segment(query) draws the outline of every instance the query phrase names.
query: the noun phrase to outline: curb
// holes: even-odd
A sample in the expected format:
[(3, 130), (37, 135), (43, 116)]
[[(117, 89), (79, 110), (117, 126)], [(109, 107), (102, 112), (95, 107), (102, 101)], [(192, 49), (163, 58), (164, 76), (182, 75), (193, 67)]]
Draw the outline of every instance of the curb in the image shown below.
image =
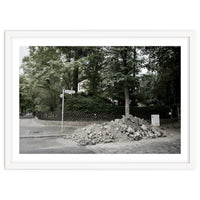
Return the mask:
[(61, 134), (63, 135), (39, 135), (35, 136), (35, 135), (24, 136), (20, 136), (20, 139), (31, 138), (39, 138), (52, 137), (63, 137), (67, 135), (65, 134)]

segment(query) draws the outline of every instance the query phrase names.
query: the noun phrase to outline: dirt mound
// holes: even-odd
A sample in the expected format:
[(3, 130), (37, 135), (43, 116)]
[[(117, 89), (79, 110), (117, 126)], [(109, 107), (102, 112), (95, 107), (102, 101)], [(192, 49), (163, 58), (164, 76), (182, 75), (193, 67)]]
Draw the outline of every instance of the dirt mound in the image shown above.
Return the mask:
[(129, 115), (128, 117), (124, 117), (124, 116), (120, 119), (116, 119), (110, 122), (105, 123), (101, 124), (95, 124), (89, 125), (81, 129), (77, 129), (73, 135), (72, 133), (71, 139), (78, 143), (78, 144), (83, 146), (88, 145), (94, 145), (98, 143), (103, 143), (127, 141), (135, 141), (139, 140), (143, 138), (153, 138), (160, 137), (164, 136), (164, 133), (160, 130), (159, 129), (152, 126), (146, 121), (142, 119)]

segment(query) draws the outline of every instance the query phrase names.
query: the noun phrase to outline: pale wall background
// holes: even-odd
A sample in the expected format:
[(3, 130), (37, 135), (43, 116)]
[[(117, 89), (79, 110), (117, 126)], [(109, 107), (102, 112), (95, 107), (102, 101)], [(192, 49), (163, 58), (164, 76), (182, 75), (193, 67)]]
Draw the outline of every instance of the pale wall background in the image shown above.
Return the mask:
[[(200, 172), (199, 159), (197, 159), (197, 167), (193, 170), (156, 170), (114, 171), (92, 171), (40, 170), (4, 170), (4, 129), (3, 125), (4, 115), (4, 101), (3, 97), (4, 89), (4, 30), (72, 30), (105, 29), (117, 30), (121, 29), (125, 30), (129, 29), (138, 30), (195, 30), (197, 34), (197, 51), (199, 48), (199, 41), (200, 31), (199, 20), (200, 16), (198, 0), (170, 0), (166, 1), (156, 0), (94, 0), (30, 0), (0, 0), (0, 7), (0, 83), (1, 94), (0, 137), (0, 199), (5, 200), (30, 200), (77, 199), (98, 200), (107, 199), (111, 200), (122, 199), (140, 199), (144, 200), (148, 199), (159, 200), (179, 199), (183, 200), (194, 199), (200, 199), (199, 184), (200, 186)], [(200, 146), (200, 140), (197, 140), (197, 146)], [(199, 100), (199, 93), (196, 98), (195, 101)], [(199, 58), (197, 58), (197, 67), (199, 63)], [(195, 157), (199, 157), (198, 153)], [(195, 74), (200, 74), (199, 71)], [(198, 80), (197, 85), (200, 85)]]

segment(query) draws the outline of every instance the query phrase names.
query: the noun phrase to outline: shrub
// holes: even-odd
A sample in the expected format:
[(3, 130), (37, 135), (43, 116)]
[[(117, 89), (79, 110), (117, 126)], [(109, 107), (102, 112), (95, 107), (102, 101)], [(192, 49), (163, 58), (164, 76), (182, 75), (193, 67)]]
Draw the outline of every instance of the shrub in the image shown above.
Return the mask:
[[(70, 96), (71, 95), (66, 95), (65, 106), (65, 111), (74, 111), (95, 112), (102, 112), (117, 115), (124, 115), (124, 110), (125, 110), (124, 106), (118, 106), (114, 104), (113, 104), (106, 99), (96, 96), (97, 97), (91, 96), (76, 95)], [(169, 118), (169, 114), (170, 108), (169, 106), (147, 106), (145, 107), (130, 107), (130, 112), (132, 115), (140, 117), (146, 119), (150, 119), (151, 115), (154, 114), (159, 114), (161, 118)]]
[(112, 110), (113, 104), (108, 101), (105, 99), (98, 97), (87, 97), (79, 95), (76, 95), (72, 96), (67, 96), (65, 102), (65, 111), (77, 111), (94, 112), (109, 112)]

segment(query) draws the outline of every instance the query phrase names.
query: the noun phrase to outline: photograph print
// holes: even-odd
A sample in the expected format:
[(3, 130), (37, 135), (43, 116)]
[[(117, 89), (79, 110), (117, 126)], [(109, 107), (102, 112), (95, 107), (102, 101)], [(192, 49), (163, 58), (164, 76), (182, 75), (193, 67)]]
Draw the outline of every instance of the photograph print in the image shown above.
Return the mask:
[(20, 46), (19, 65), (19, 154), (181, 154), (181, 102), (181, 46)]

